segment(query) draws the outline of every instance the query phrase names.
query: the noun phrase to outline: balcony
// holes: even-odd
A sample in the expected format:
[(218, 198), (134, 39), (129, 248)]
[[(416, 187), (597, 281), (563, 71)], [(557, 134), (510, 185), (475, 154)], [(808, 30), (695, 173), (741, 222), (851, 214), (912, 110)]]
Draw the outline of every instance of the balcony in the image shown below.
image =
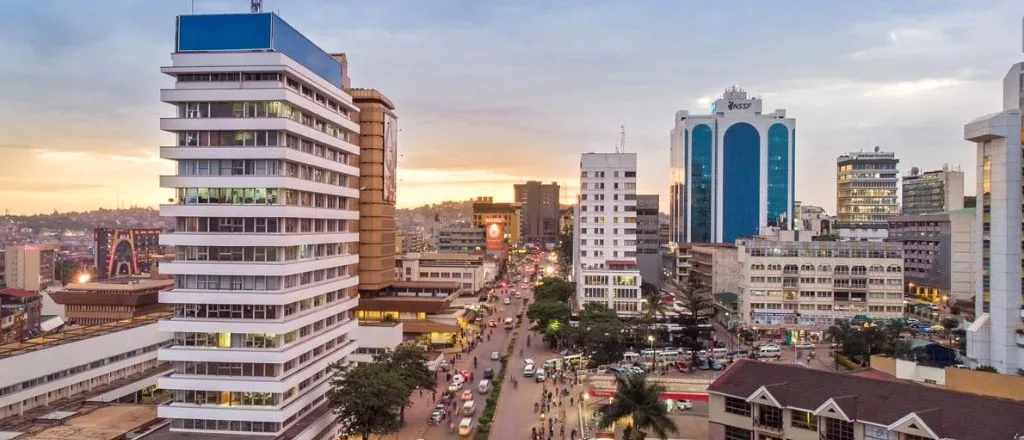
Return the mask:
[(781, 421), (773, 422), (774, 421), (769, 421), (764, 418), (754, 418), (753, 422), (753, 426), (755, 430), (761, 431), (768, 432), (781, 435), (784, 431)]
[(1018, 328), (1015, 332), (1014, 337), (1016, 345), (1020, 347), (1024, 347), (1024, 328)]

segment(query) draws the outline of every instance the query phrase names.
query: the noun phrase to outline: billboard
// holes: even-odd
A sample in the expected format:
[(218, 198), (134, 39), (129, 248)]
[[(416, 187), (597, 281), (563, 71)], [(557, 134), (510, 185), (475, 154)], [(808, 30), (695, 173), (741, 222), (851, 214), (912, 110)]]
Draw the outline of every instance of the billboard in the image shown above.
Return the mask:
[(486, 250), (504, 250), (505, 223), (503, 218), (499, 217), (487, 217), (484, 222), (486, 239)]
[(398, 132), (397, 119), (393, 114), (385, 113), (384, 117), (383, 164), (383, 200), (387, 203), (394, 204), (396, 200), (397, 178), (396, 180), (397, 160), (397, 142)]

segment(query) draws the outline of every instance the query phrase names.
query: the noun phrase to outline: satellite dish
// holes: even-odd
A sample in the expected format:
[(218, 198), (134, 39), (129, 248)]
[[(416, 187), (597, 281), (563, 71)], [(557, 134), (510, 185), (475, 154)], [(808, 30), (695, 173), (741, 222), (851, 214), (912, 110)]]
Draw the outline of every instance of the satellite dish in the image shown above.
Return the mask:
[(910, 172), (911, 176), (917, 176), (920, 172), (919, 168), (917, 167), (912, 167), (911, 171)]
[(874, 152), (878, 153), (879, 151), (880, 153), (880, 146), (877, 146), (877, 144), (874, 148)]

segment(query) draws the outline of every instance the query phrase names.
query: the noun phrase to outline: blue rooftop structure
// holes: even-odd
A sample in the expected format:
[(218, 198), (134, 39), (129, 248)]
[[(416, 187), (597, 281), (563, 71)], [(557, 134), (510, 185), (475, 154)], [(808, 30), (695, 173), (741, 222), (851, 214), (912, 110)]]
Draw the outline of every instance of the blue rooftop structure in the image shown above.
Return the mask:
[(315, 73), (340, 89), (342, 82), (341, 64), (274, 13), (245, 13), (240, 14), (190, 15), (177, 16), (175, 52), (223, 52), (246, 51), (276, 51), (286, 55)]

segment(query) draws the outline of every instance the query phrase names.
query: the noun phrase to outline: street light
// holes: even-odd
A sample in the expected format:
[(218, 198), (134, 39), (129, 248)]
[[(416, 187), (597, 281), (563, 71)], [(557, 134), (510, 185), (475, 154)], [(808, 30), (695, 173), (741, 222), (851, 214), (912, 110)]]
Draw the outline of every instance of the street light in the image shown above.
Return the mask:
[(650, 348), (652, 352), (652, 364), (651, 368), (652, 374), (655, 370), (656, 366), (656, 354), (654, 351), (654, 345), (655, 337), (652, 335), (648, 335), (648, 341), (650, 345)]

